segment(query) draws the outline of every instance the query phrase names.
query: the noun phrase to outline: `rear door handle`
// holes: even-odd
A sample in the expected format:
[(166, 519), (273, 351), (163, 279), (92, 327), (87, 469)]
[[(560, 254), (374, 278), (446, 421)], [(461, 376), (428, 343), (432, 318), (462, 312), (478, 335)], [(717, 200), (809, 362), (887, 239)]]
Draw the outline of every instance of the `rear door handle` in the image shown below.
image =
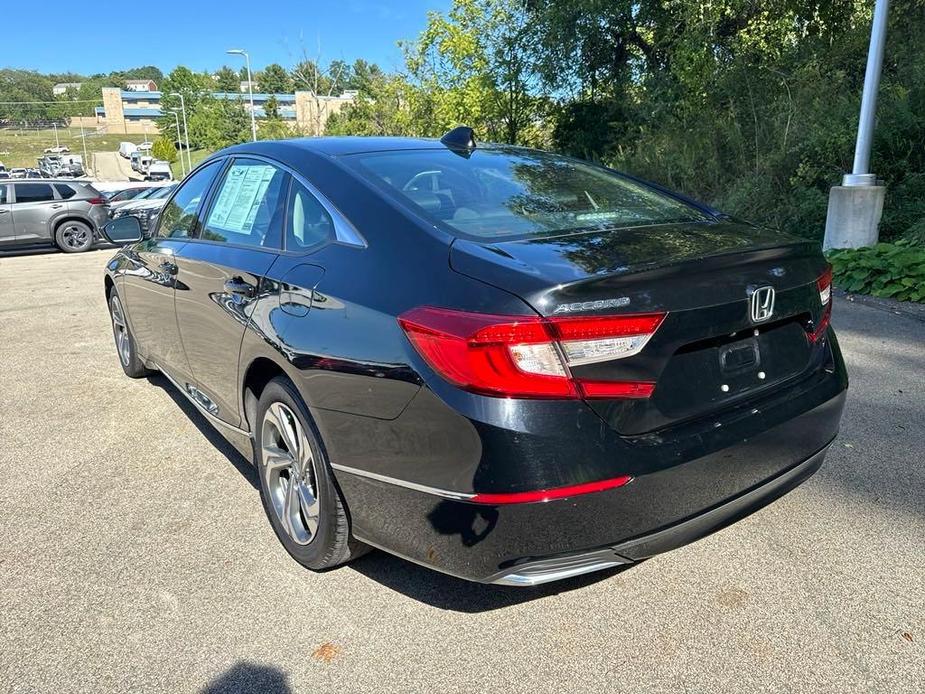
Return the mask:
[(227, 292), (247, 298), (253, 298), (256, 294), (256, 287), (246, 282), (241, 277), (234, 277), (224, 282), (224, 287)]

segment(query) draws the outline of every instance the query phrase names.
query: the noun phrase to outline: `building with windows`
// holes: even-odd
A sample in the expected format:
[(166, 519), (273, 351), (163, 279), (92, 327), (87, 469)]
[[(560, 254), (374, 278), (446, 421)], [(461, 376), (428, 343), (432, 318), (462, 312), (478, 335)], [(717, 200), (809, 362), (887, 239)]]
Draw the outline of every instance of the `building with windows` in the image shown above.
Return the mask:
[(79, 90), (83, 83), (77, 82), (73, 82), (71, 83), (61, 83), (55, 84), (52, 88), (52, 92), (54, 96), (61, 96), (65, 94), (68, 90)]
[(152, 80), (147, 80), (142, 79), (138, 80), (126, 80), (126, 90), (134, 92), (153, 92), (157, 91), (157, 84)]
[[(102, 88), (102, 106), (96, 107), (94, 116), (72, 119), (72, 125), (99, 128), (105, 128), (107, 132), (119, 134), (159, 134), (157, 119), (162, 115), (161, 104), (162, 92), (123, 90), (116, 88)], [(257, 93), (253, 94), (255, 117), (260, 119), (265, 117), (265, 106), (270, 97), (275, 97), (279, 115), (283, 120), (289, 122), (295, 132), (310, 135), (323, 135), (325, 123), (332, 113), (336, 113), (356, 98), (356, 92), (347, 92), (339, 96), (322, 96), (306, 91), (298, 91), (292, 94), (275, 94)], [(240, 101), (246, 112), (250, 113), (250, 99), (248, 95), (234, 92), (212, 92), (212, 98)]]

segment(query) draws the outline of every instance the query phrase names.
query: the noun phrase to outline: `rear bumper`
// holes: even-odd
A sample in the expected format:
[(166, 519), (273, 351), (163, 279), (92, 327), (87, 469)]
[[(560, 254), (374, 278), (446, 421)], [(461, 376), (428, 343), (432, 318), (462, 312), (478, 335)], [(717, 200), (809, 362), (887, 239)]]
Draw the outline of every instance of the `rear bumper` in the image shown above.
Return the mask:
[[(778, 406), (784, 408), (774, 427), (759, 426), (775, 417), (774, 407), (741, 414), (743, 421), (723, 421), (710, 431), (690, 435), (697, 440), (697, 453), (689, 458), (664, 441), (635, 441), (637, 460), (661, 460), (646, 471), (637, 466), (631, 484), (614, 489), (540, 503), (489, 505), (434, 494), (423, 485), (405, 486), (335, 468), (338, 482), (351, 510), (354, 534), (362, 541), (428, 567), (469, 580), (510, 585), (533, 585), (639, 560), (687, 544), (745, 516), (776, 499), (809, 477), (821, 465), (826, 449), (838, 431), (846, 391), (836, 383), (828, 397), (809, 409), (793, 410), (799, 399), (789, 398)], [(578, 458), (561, 461), (563, 465), (580, 466), (585, 462)]]
[(525, 586), (537, 585), (595, 571), (635, 562), (683, 546), (725, 527), (765, 506), (805, 481), (821, 467), (828, 446), (786, 472), (730, 501), (687, 520), (666, 528), (613, 546), (573, 555), (546, 558), (515, 565), (489, 578), (486, 582), (504, 585)]

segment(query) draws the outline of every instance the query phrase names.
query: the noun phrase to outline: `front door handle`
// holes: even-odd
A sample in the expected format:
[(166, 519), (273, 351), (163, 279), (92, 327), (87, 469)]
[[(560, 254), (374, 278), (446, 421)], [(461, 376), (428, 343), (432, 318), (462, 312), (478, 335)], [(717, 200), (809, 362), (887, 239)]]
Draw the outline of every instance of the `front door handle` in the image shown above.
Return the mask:
[(161, 272), (171, 275), (176, 275), (178, 271), (178, 266), (170, 261), (164, 261), (160, 263), (159, 268)]
[(224, 287), (227, 292), (247, 298), (253, 298), (256, 294), (256, 287), (246, 282), (241, 277), (234, 277), (224, 282)]
[(59, 203), (55, 204), (52, 204), (51, 207), (53, 209), (58, 209), (64, 206), (62, 205), (64, 204)]
[(5, 214), (9, 213), (9, 210), (5, 209), (0, 209), (0, 214)]

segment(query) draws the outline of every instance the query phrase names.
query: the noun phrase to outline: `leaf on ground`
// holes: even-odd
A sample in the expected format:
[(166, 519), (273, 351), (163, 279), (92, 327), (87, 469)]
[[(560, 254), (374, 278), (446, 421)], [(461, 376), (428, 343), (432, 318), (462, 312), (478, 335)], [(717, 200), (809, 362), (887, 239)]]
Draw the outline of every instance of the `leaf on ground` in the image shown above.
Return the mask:
[(320, 661), (327, 663), (331, 663), (340, 652), (342, 648), (330, 642), (326, 642), (317, 647), (312, 653), (312, 657)]

